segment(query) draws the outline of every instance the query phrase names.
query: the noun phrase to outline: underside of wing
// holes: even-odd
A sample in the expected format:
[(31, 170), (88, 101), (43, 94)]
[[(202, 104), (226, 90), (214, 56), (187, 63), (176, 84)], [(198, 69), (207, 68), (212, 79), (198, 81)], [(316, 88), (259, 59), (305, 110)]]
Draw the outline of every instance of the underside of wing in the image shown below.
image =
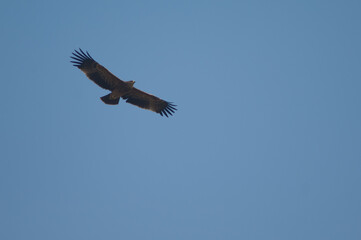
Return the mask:
[(99, 86), (105, 89), (112, 90), (120, 85), (124, 85), (124, 82), (115, 76), (105, 68), (96, 62), (90, 55), (86, 50), (86, 54), (80, 48), (78, 52), (76, 49), (71, 57), (74, 61), (70, 61), (77, 67), (87, 75), (87, 77), (97, 84)]
[(140, 89), (134, 88), (130, 91), (130, 93), (122, 97), (125, 99), (127, 103), (130, 103), (139, 107), (153, 111), (160, 114), (161, 116), (165, 115), (167, 118), (169, 114), (171, 117), (176, 110), (176, 105), (175, 105), (170, 102), (165, 101), (157, 97), (139, 90)]

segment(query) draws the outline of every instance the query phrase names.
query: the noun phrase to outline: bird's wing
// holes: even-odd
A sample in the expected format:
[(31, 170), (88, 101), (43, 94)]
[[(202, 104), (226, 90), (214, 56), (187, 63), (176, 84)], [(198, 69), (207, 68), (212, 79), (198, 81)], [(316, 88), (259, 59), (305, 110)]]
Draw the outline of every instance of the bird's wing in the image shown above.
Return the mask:
[(160, 114), (161, 116), (166, 115), (164, 116), (168, 117), (168, 115), (172, 115), (177, 109), (176, 109), (174, 104), (170, 103), (150, 94), (144, 92), (138, 89), (133, 87), (131, 91), (121, 98), (126, 99), (126, 102), (138, 106), (138, 107), (150, 110)]
[(84, 53), (80, 48), (78, 52), (76, 49), (71, 58), (75, 60), (70, 62), (72, 62), (76, 68), (77, 67), (87, 75), (87, 77), (97, 84), (97, 85), (101, 87), (112, 91), (115, 87), (119, 87), (119, 85), (125, 85), (125, 83), (114, 75), (104, 67), (96, 62), (89, 54), (88, 52)]

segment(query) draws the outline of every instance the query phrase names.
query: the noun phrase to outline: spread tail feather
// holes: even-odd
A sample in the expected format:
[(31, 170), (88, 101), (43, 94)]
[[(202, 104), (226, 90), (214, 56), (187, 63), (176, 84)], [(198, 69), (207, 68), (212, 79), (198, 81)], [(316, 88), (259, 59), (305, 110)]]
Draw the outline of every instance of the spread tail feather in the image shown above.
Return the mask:
[(119, 103), (119, 99), (121, 98), (115, 98), (115, 99), (111, 97), (111, 93), (102, 97), (101, 98), (102, 101), (106, 104), (113, 105), (117, 105)]

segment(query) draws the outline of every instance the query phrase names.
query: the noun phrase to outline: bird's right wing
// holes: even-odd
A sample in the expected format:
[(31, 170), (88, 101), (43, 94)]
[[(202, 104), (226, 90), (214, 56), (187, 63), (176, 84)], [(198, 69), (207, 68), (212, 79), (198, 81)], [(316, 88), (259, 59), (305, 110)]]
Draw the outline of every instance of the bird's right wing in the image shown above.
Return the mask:
[(77, 67), (86, 74), (86, 76), (99, 86), (105, 89), (111, 90), (112, 91), (116, 87), (125, 83), (114, 75), (104, 67), (96, 62), (89, 54), (88, 52), (84, 53), (80, 48), (78, 52), (76, 49), (74, 53), (73, 51), (73, 56), (70, 57), (76, 61), (70, 61), (75, 64), (73, 66)]

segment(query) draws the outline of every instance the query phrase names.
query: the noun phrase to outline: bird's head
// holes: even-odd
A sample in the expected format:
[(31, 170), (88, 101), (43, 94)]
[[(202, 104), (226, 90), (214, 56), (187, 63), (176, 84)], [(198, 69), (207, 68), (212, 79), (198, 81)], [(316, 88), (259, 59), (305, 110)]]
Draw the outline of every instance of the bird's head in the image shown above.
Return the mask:
[(133, 86), (135, 82), (134, 80), (129, 80), (131, 81), (128, 81), (125, 83), (129, 85), (127, 86), (133, 87)]

